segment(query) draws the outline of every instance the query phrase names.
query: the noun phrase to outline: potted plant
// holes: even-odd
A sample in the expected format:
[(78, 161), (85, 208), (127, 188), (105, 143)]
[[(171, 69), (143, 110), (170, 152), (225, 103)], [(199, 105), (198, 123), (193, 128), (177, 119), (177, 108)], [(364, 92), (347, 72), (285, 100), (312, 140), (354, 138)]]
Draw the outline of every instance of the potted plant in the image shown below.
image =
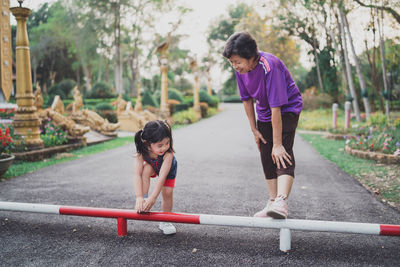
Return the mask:
[(10, 134), (10, 130), (8, 126), (3, 125), (0, 129), (0, 176), (2, 176), (6, 172), (13, 161), (15, 157), (15, 156), (10, 153), (10, 152), (14, 145), (14, 142)]

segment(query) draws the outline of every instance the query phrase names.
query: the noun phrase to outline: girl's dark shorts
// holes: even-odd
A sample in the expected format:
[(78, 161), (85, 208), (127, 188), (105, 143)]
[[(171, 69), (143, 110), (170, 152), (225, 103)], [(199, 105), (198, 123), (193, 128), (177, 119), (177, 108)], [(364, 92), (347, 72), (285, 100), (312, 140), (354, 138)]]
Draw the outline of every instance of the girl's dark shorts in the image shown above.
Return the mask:
[(282, 175), (289, 175), (294, 177), (295, 164), (295, 160), (293, 152), (293, 147), (295, 135), (296, 128), (298, 123), (299, 115), (294, 113), (289, 112), (282, 114), (282, 143), (287, 153), (290, 155), (292, 164), (286, 163), (286, 168), (281, 167), (279, 170), (275, 164), (274, 164), (271, 156), (273, 145), (273, 137), (272, 126), (271, 122), (265, 122), (257, 121), (257, 127), (267, 142), (265, 145), (261, 140), (260, 144), (260, 148), (261, 160), (266, 180), (267, 179), (275, 179)]

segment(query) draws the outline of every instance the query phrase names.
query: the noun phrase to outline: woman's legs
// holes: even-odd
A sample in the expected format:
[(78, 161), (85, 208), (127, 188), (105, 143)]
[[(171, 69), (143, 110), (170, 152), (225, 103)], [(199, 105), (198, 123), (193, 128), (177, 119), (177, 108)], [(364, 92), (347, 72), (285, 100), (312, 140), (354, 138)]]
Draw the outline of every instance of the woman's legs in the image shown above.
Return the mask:
[(274, 200), (277, 196), (281, 196), (282, 195), (286, 198), (289, 196), (293, 182), (294, 178), (292, 176), (288, 175), (282, 175), (275, 179), (267, 179), (266, 181), (269, 194), (269, 198), (270, 200)]
[(278, 177), (277, 186), (277, 196), (284, 196), (286, 200), (286, 198), (288, 198), (291, 191), (292, 186), (294, 178), (292, 177), (294, 176), (286, 175), (286, 174)]
[(277, 190), (278, 188), (277, 183), (277, 179), (266, 179), (268, 192), (269, 194), (269, 198), (270, 200), (274, 200), (276, 198), (277, 194)]

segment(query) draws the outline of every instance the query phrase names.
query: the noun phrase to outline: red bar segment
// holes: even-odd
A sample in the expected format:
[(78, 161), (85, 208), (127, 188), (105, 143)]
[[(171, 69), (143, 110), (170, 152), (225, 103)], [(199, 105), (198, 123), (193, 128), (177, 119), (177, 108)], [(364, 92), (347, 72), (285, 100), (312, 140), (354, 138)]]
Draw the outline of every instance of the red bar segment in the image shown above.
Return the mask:
[(381, 224), (380, 227), (380, 235), (395, 236), (400, 236), (400, 225), (389, 225)]
[(60, 206), (59, 213), (63, 215), (70, 215), (83, 216), (94, 217), (117, 218), (121, 218), (137, 220), (154, 221), (160, 221), (180, 223), (196, 224), (200, 224), (200, 215), (186, 214), (172, 213), (160, 212), (138, 213), (134, 210), (115, 209), (99, 208), (84, 207), (64, 206)]

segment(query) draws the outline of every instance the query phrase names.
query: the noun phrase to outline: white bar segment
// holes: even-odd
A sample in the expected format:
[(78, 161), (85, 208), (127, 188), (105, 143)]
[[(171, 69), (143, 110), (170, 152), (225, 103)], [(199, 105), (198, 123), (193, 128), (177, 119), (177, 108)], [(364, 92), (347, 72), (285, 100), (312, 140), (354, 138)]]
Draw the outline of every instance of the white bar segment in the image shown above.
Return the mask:
[(279, 220), (268, 218), (259, 218), (235, 216), (213, 215), (200, 214), (200, 224), (211, 225), (229, 226), (246, 227), (275, 228), (287, 228), (293, 230), (313, 231), (328, 232), (355, 233), (380, 235), (380, 225), (378, 224), (343, 222), (308, 220), (289, 219), (283, 220)]
[(59, 208), (62, 206), (58, 205), (38, 204), (28, 203), (8, 202), (1, 202), (0, 200), (0, 210), (13, 211), (29, 212), (38, 213), (55, 214), (59, 214)]

